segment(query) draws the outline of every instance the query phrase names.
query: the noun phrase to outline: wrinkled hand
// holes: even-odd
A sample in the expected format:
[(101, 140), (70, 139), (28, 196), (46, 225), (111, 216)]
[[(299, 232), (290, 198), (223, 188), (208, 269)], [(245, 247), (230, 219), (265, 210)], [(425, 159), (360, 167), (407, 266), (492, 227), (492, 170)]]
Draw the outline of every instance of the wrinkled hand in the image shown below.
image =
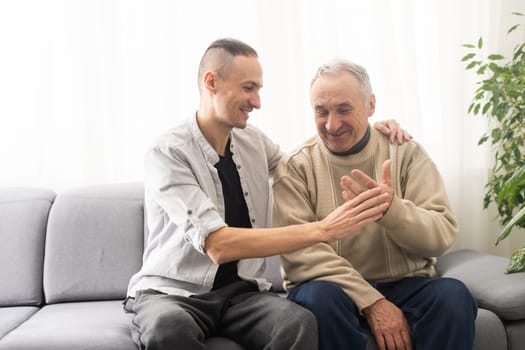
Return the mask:
[(380, 188), (382, 192), (388, 194), (388, 200), (389, 206), (385, 209), (385, 213), (392, 201), (393, 197), (393, 191), (391, 177), (391, 160), (387, 160), (383, 163), (382, 170), (382, 178), (380, 183), (378, 183), (363, 172), (356, 169), (352, 170), (351, 175), (354, 177), (344, 176), (341, 179), (340, 185), (342, 189), (342, 195), (344, 200), (347, 201), (354, 198), (365, 191), (375, 188)]
[(396, 305), (385, 299), (381, 299), (362, 311), (366, 317), (371, 330), (375, 337), (377, 343), (380, 350), (412, 350), (409, 325), (403, 313)]
[(362, 191), (351, 199), (348, 200), (325, 217), (320, 223), (322, 228), (321, 232), (323, 241), (329, 241), (341, 239), (350, 235), (358, 231), (364, 226), (381, 218), (383, 213), (389, 205), (389, 195), (383, 191), (382, 187), (376, 187), (369, 190)]
[(399, 123), (394, 119), (391, 119), (383, 121), (377, 122), (372, 126), (376, 129), (385, 135), (389, 136), (390, 143), (393, 144), (396, 139), (397, 139), (398, 144), (402, 144), (409, 141), (413, 138), (407, 131), (401, 128)]

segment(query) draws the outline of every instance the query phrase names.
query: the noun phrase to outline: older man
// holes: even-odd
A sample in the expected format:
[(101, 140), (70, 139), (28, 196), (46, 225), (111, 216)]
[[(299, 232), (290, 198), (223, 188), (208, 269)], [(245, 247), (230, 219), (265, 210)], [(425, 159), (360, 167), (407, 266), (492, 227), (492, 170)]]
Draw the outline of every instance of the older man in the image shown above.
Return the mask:
[(311, 99), (318, 135), (305, 142), (299, 149), (279, 162), (274, 183), (274, 226), (310, 223), (323, 218), (342, 203), (379, 187), (388, 197), (388, 207), (384, 209), (382, 218), (365, 226), (351, 236), (336, 240), (330, 240), (282, 255), (285, 283), (290, 299), (311, 310), (317, 317), (321, 349), (366, 349), (367, 329), (371, 330), (380, 349), (471, 349), (473, 345), (475, 320), (477, 307), (466, 287), (458, 280), (435, 277), (435, 257), (449, 249), (458, 234), (458, 227), (450, 208), (444, 186), (436, 166), (420, 145), (412, 141), (398, 146), (369, 126), (368, 119), (374, 113), (376, 102), (366, 70), (357, 64), (343, 60), (337, 60), (319, 68), (311, 84)]

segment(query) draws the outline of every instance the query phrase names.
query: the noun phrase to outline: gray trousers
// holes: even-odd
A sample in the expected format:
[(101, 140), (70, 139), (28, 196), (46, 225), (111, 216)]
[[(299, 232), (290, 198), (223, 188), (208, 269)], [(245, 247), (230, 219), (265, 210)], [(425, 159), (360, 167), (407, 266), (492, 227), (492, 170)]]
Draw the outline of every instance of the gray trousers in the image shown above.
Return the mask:
[(206, 349), (205, 339), (212, 336), (220, 336), (230, 338), (249, 350), (264, 349), (271, 350), (288, 350), (292, 349), (303, 350), (318, 348), (317, 323), (312, 313), (306, 309), (273, 293), (258, 291), (256, 286), (248, 282), (240, 281), (209, 293), (187, 297), (165, 294), (152, 290), (139, 291), (135, 298), (128, 299), (124, 305), (125, 310), (135, 314), (131, 328), (133, 339), (140, 349), (153, 350), (183, 349), (188, 350)]

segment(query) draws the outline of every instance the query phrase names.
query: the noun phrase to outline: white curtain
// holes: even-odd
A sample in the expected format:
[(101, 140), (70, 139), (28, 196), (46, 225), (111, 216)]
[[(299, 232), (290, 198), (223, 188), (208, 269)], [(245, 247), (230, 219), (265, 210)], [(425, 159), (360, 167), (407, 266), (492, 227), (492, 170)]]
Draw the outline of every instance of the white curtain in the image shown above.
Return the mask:
[(155, 137), (195, 111), (198, 100), (196, 73), (200, 57), (209, 43), (218, 37), (235, 37), (253, 45), (259, 52), (264, 71), (262, 109), (252, 114), (250, 121), (260, 127), (288, 152), (315, 132), (308, 100), (310, 79), (318, 65), (334, 57), (344, 57), (362, 64), (368, 69), (377, 98), (377, 110), (371, 122), (395, 117), (432, 156), (441, 171), (462, 232), (454, 248), (471, 248), (505, 255), (525, 244), (524, 233), (516, 233), (496, 249), (494, 243), (498, 230), (494, 212), (482, 209), (484, 186), (490, 169), (492, 152), (489, 147), (477, 147), (477, 141), (487, 127), (484, 118), (468, 116), (466, 112), (478, 79), (459, 61), (466, 51), (461, 44), (476, 42), (479, 36), (484, 36), (487, 53), (498, 52), (508, 55), (517, 41), (525, 39), (523, 28), (507, 38), (506, 29), (520, 20), (511, 12), (525, 12), (525, 2), (521, 0), (411, 0), (379, 0), (367, 1), (333, 0), (258, 0), (186, 1), (66, 0), (0, 1), (0, 186), (35, 186), (61, 190), (75, 186), (142, 180), (144, 151)]

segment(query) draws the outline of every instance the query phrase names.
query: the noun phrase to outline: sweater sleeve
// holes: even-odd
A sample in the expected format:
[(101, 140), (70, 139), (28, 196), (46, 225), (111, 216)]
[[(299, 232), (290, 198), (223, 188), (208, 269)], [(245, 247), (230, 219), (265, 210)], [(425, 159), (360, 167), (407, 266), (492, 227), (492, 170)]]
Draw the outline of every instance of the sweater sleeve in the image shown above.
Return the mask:
[(435, 164), (421, 147), (413, 143), (406, 146), (407, 149), (398, 151), (403, 154), (397, 169), (399, 182), (391, 206), (379, 222), (385, 229), (390, 239), (404, 250), (414, 255), (431, 257), (441, 255), (452, 245), (458, 234), (458, 226), (450, 207), (444, 184)]
[[(376, 289), (372, 287), (352, 265), (349, 261), (337, 254), (337, 242), (321, 243), (289, 253), (280, 255), (283, 269), (284, 288), (289, 291), (302, 282), (313, 280), (321, 280), (335, 283), (341, 287), (355, 303), (360, 311), (369, 306), (383, 297)], [(281, 160), (277, 168), (274, 185), (273, 223), (274, 227), (312, 222), (317, 220), (314, 208), (316, 204), (315, 191), (310, 191), (307, 184), (313, 184), (313, 179), (305, 180), (310, 176), (314, 175), (310, 172), (296, 169), (285, 160)]]

